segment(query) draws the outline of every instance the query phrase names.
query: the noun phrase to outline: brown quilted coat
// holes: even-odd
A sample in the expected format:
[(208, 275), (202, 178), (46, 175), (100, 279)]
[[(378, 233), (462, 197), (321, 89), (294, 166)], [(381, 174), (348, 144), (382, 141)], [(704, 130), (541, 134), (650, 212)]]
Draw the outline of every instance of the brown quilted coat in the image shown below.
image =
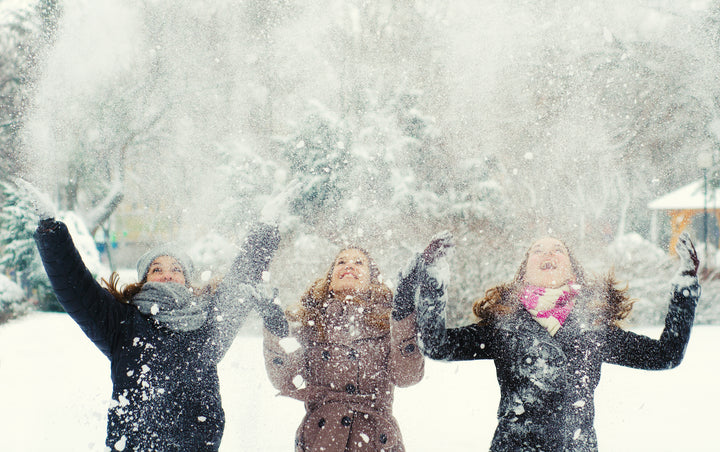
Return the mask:
[(305, 402), (306, 415), (297, 431), (295, 442), (296, 451), (378, 451), (397, 452), (404, 451), (399, 427), (392, 414), (393, 386), (409, 386), (421, 380), (424, 370), (424, 359), (417, 345), (415, 314), (400, 321), (390, 320), (390, 329), (368, 324), (362, 321), (362, 308), (351, 302), (330, 299), (326, 312), (327, 322), (324, 335), (319, 335), (313, 328), (301, 328), (295, 336), (295, 350), (291, 350), (285, 342), (266, 330), (264, 352), (267, 372), (272, 383), (282, 394)]

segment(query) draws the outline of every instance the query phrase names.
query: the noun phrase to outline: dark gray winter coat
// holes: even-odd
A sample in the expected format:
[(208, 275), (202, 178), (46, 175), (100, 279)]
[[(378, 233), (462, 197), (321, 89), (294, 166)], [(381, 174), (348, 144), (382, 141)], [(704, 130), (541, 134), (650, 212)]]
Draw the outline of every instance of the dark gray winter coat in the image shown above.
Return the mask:
[(457, 360), (494, 359), (501, 395), (498, 411), (498, 424), (491, 446), (491, 451), (596, 451), (598, 447), (594, 426), (594, 392), (600, 378), (602, 363), (610, 363), (641, 369), (670, 369), (681, 362), (688, 341), (700, 290), (696, 278), (686, 278), (689, 283), (686, 287), (674, 286), (664, 329), (659, 341), (612, 326), (595, 326), (587, 319), (583, 318), (588, 300), (576, 299), (575, 307), (559, 331), (553, 337), (522, 308), (492, 325), (474, 324), (459, 328), (446, 329), (444, 317), (445, 299), (444, 288), (428, 276), (419, 291), (418, 319), (422, 350), (430, 358), (450, 361)]
[[(221, 307), (231, 306), (229, 286), (221, 287), (210, 304), (211, 311), (205, 326), (188, 333), (177, 333), (160, 326), (152, 319), (140, 313), (135, 306), (121, 303), (97, 283), (82, 261), (64, 224), (57, 222), (54, 230), (38, 230), (34, 236), (48, 276), (59, 301), (67, 312), (110, 361), (113, 386), (112, 405), (109, 409), (106, 445), (112, 450), (139, 451), (218, 451), (225, 420), (220, 396), (217, 365), (226, 352), (247, 313), (247, 308), (238, 305), (234, 310)], [(227, 285), (233, 278), (226, 278)]]

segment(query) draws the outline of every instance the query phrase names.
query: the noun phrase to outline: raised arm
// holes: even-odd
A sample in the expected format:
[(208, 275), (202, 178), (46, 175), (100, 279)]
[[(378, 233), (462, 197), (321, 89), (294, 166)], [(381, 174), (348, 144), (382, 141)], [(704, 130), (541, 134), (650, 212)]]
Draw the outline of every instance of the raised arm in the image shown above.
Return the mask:
[(391, 348), (389, 360), (390, 375), (394, 384), (400, 387), (405, 387), (419, 382), (424, 374), (424, 357), (419, 349), (415, 308), (415, 293), (418, 285), (417, 280), (420, 273), (419, 269), (421, 258), (419, 255), (412, 259), (407, 268), (400, 273), (399, 284), (393, 302), (393, 308), (391, 316)]
[(398, 287), (398, 298), (412, 299), (417, 306), (417, 324), (420, 340), (420, 348), (425, 355), (435, 360), (461, 360), (486, 359), (491, 357), (492, 342), (490, 337), (485, 337), (490, 333), (490, 329), (481, 327), (475, 324), (459, 328), (446, 329), (446, 311), (447, 297), (443, 280), (443, 273), (448, 272), (447, 263), (444, 258), (448, 255), (454, 245), (450, 233), (444, 232), (435, 236), (423, 253), (418, 255), (414, 265), (402, 275)]
[(612, 363), (630, 367), (655, 370), (673, 368), (680, 364), (683, 358), (689, 339), (694, 319), (695, 311), (701, 292), (697, 276), (697, 270), (699, 263), (695, 249), (688, 235), (683, 233), (679, 239), (676, 250), (680, 259), (680, 267), (676, 275), (671, 282), (671, 297), (667, 315), (665, 319), (665, 326), (658, 340), (616, 328), (612, 328), (608, 333), (607, 341), (608, 345), (608, 355), (605, 360)]
[(445, 315), (446, 303), (445, 287), (434, 278), (428, 277), (420, 286), (418, 297), (418, 326), (420, 337), (420, 346), (424, 354), (432, 359), (450, 361), (484, 359), (491, 359), (495, 342), (492, 337), (492, 329), (473, 324), (458, 328), (446, 328), (446, 319)]
[(43, 264), (58, 301), (83, 331), (106, 356), (110, 357), (127, 307), (118, 301), (106, 290), (99, 285), (84, 264), (73, 242), (66, 225), (51, 218), (41, 220), (34, 236)]
[(273, 255), (279, 244), (280, 237), (276, 227), (265, 224), (257, 224), (251, 228), (241, 248), (228, 273), (219, 286), (215, 298), (214, 306), (216, 311), (213, 320), (218, 342), (218, 349), (221, 358), (230, 346), (251, 309), (257, 308), (263, 318), (264, 324), (280, 336), (287, 335), (287, 323), (279, 306), (275, 305), (260, 286), (263, 274), (268, 268)]

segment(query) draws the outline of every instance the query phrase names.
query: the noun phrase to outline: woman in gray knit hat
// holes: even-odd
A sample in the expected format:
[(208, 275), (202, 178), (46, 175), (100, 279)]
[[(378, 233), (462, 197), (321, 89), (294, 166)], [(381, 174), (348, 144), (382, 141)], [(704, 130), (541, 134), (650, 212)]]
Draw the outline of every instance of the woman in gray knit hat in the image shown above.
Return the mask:
[(279, 235), (275, 226), (259, 225), (251, 230), (229, 272), (217, 288), (199, 290), (192, 287), (193, 262), (176, 247), (167, 245), (152, 249), (138, 260), (138, 282), (119, 289), (117, 272), (103, 286), (97, 283), (82, 261), (65, 224), (46, 215), (40, 219), (35, 238), (45, 268), (58, 300), (85, 333), (110, 360), (113, 391), (108, 416), (106, 445), (110, 450), (174, 452), (217, 451), (223, 434), (225, 419), (220, 397), (217, 365), (225, 354), (249, 311), (257, 307), (267, 328), (279, 336), (287, 335), (287, 323), (281, 309), (255, 289), (279, 242)]

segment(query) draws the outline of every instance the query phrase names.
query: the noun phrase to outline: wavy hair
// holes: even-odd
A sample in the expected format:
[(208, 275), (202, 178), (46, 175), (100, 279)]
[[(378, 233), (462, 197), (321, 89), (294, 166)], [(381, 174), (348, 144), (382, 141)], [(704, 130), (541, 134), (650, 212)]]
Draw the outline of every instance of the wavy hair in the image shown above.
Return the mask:
[[(618, 288), (619, 283), (616, 279), (613, 270), (609, 271), (607, 275), (591, 279), (587, 277), (585, 272), (581, 265), (565, 242), (559, 240), (567, 251), (576, 283), (581, 287), (576, 299), (583, 300), (583, 306), (591, 316), (595, 324), (613, 325), (618, 326), (629, 314), (635, 301), (629, 297), (627, 284), (624, 288)], [(525, 278), (530, 252), (529, 248), (515, 276), (511, 282), (498, 285), (487, 290), (482, 298), (475, 300), (472, 309), (480, 324), (494, 323), (504, 316), (514, 313), (521, 308), (520, 294), (526, 285)]]
[(367, 258), (370, 271), (370, 286), (368, 290), (353, 297), (353, 302), (359, 304), (364, 308), (362, 321), (383, 331), (390, 329), (390, 314), (392, 306), (392, 292), (387, 285), (380, 280), (380, 273), (376, 263), (365, 249), (355, 246), (349, 246), (340, 250), (337, 254), (326, 274), (314, 282), (306, 291), (301, 298), (299, 305), (287, 312), (288, 318), (293, 321), (300, 322), (304, 330), (311, 333), (321, 339), (325, 339), (326, 317), (326, 311), (329, 300), (335, 298), (330, 285), (337, 258), (341, 253), (347, 250), (357, 250), (363, 253)]

